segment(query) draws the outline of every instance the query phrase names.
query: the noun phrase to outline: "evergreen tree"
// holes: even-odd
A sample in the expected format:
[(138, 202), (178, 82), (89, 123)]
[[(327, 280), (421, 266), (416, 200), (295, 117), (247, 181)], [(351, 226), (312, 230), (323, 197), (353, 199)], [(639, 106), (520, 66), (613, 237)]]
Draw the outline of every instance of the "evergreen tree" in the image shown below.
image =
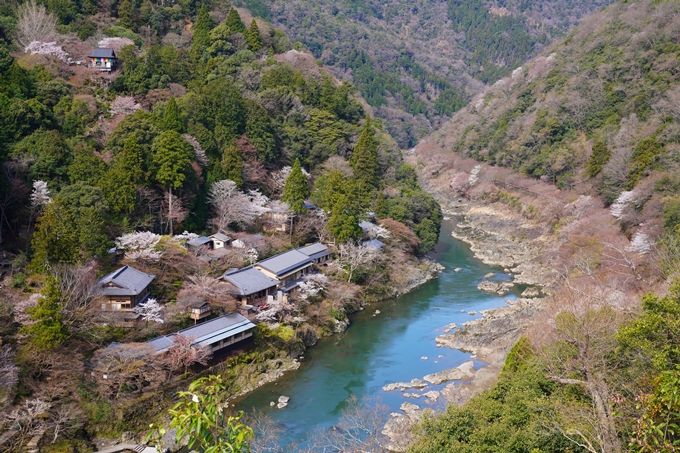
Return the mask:
[(326, 228), (336, 240), (340, 243), (355, 239), (360, 239), (363, 233), (359, 223), (359, 213), (355, 211), (353, 202), (345, 195), (341, 195), (333, 207), (331, 215), (327, 223)]
[(611, 155), (611, 150), (609, 150), (603, 142), (598, 140), (594, 145), (592, 151), (587, 167), (587, 173), (589, 177), (593, 177), (600, 173), (605, 164), (607, 163)]
[(367, 115), (365, 125), (355, 146), (352, 157), (350, 162), (352, 166), (356, 178), (369, 184), (375, 187), (378, 185), (378, 173), (379, 169), (378, 165), (377, 146), (374, 135), (374, 130), (370, 119)]
[(212, 28), (212, 21), (207, 7), (204, 3), (200, 9), (196, 21), (193, 26), (193, 33), (192, 42), (190, 48), (190, 53), (193, 58), (197, 60), (201, 58), (203, 51), (210, 45), (210, 32)]
[(42, 216), (37, 220), (36, 229), (31, 242), (33, 253), (31, 267), (35, 270), (45, 270), (51, 263), (77, 263), (80, 257), (78, 226), (73, 211), (62, 201), (56, 199), (46, 205)]
[(134, 8), (130, 0), (123, 0), (120, 5), (118, 9), (118, 14), (119, 22), (120, 26), (133, 30), (135, 29), (135, 13)]
[(262, 49), (262, 41), (258, 26), (254, 18), (253, 18), (251, 22), (250, 26), (245, 36), (250, 50), (256, 53)]
[(257, 150), (257, 157), (260, 162), (265, 163), (269, 163), (278, 157), (276, 146), (275, 131), (273, 124), (266, 109), (259, 104), (248, 99), (245, 104), (246, 108), (246, 119), (245, 132), (250, 142), (254, 145)]
[(381, 192), (376, 199), (374, 206), (374, 211), (377, 218), (385, 218), (389, 216), (389, 207), (386, 196)]
[(246, 30), (246, 28), (242, 21), (238, 12), (233, 6), (229, 12), (227, 17), (225, 23), (230, 29), (232, 34), (237, 33), (244, 33)]
[(113, 164), (104, 176), (100, 184), (105, 194), (110, 207), (115, 212), (119, 213), (130, 214), (134, 211), (136, 204), (137, 186), (142, 184), (147, 180), (148, 174), (145, 169), (143, 150), (137, 141), (134, 134), (125, 140), (123, 149), (115, 158)]
[(45, 285), (41, 292), (42, 296), (38, 301), (37, 305), (27, 310), (34, 322), (33, 324), (23, 326), (21, 332), (28, 337), (31, 344), (40, 350), (47, 350), (55, 348), (65, 341), (68, 337), (68, 331), (62, 320), (61, 308), (63, 295), (56, 277), (49, 275), (46, 280)]
[(164, 130), (172, 130), (181, 133), (184, 131), (184, 127), (182, 119), (180, 113), (179, 108), (173, 96), (167, 103), (164, 112), (162, 122), (162, 126)]
[(310, 196), (310, 190), (307, 178), (302, 171), (301, 165), (298, 158), (296, 159), (291, 172), (286, 181), (283, 190), (282, 200), (290, 205), (291, 210), (299, 214), (304, 214), (306, 210), (304, 201)]
[(236, 145), (232, 144), (225, 149), (221, 163), (222, 173), (224, 177), (223, 179), (228, 179), (235, 182), (239, 187), (243, 185), (244, 182), (243, 177), (243, 162), (240, 150)]

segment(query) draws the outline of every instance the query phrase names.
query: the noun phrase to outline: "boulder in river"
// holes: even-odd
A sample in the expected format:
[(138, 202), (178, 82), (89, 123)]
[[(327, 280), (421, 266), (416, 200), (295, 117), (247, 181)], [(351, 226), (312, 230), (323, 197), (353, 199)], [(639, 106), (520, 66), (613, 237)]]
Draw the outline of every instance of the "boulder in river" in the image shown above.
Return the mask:
[(500, 284), (494, 282), (488, 281), (481, 281), (483, 282), (479, 283), (477, 288), (481, 291), (489, 293), (497, 293), (502, 288)]
[(458, 267), (454, 269), (454, 272), (459, 272), (463, 269), (459, 267)]
[(473, 369), (473, 362), (466, 362), (458, 367), (426, 375), (423, 379), (428, 382), (437, 385), (447, 381), (458, 380), (470, 377), (470, 370)]
[(489, 272), (491, 273), (488, 273), (483, 277), (487, 279), (495, 277), (495, 275), (497, 274)]
[(522, 292), (521, 297), (533, 298), (541, 296), (540, 295), (540, 291), (538, 288), (534, 287), (531, 287), (527, 288)]
[(283, 395), (279, 397), (278, 400), (279, 403), (288, 403), (290, 399), (288, 396), (283, 396)]

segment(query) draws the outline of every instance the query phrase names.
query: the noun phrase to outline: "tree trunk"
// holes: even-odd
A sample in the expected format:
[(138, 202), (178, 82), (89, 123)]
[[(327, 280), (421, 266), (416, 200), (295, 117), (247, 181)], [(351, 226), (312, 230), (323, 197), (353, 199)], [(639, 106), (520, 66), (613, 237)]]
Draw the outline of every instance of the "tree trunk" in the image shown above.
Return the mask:
[(170, 236), (174, 235), (173, 229), (172, 210), (172, 186), (169, 186), (169, 206), (168, 204), (169, 212), (169, 216), (168, 216), (170, 231)]

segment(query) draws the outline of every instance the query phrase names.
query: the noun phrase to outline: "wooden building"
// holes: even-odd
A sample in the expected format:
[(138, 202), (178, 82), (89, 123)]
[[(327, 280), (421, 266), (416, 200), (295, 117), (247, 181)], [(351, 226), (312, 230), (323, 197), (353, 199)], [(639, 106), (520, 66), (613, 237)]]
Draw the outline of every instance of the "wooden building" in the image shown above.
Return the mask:
[(255, 307), (267, 301), (268, 296), (275, 296), (280, 282), (278, 279), (272, 278), (256, 269), (251, 266), (241, 269), (231, 269), (225, 272), (219, 279), (228, 284), (232, 290), (231, 292), (240, 304), (242, 306), (248, 306)]
[(332, 259), (333, 253), (329, 248), (329, 247), (324, 244), (318, 242), (313, 244), (303, 247), (296, 249), (300, 252), (308, 256), (312, 260), (314, 264), (323, 264)]
[(104, 300), (102, 301), (101, 308), (104, 311), (132, 311), (134, 307), (145, 300), (149, 294), (149, 285), (155, 279), (155, 275), (142, 272), (130, 266), (126, 265), (119, 269), (104, 276), (98, 283), (98, 290)]
[(271, 278), (276, 279), (280, 281), (280, 287), (285, 286), (299, 279), (312, 272), (313, 261), (309, 256), (297, 250), (291, 250), (271, 257), (255, 264), (253, 267)]
[(189, 317), (194, 320), (196, 324), (208, 318), (212, 313), (210, 304), (204, 301), (191, 304), (188, 308)]
[(101, 71), (105, 71), (109, 72), (115, 70), (117, 63), (117, 58), (113, 49), (109, 48), (95, 48), (92, 52), (88, 57), (91, 63), (91, 67), (98, 69)]
[(253, 331), (256, 326), (246, 318), (237, 313), (230, 313), (172, 334), (157, 338), (146, 343), (158, 354), (166, 352), (175, 343), (174, 338), (177, 334), (192, 339), (192, 346), (201, 347), (209, 347), (213, 353), (224, 349), (230, 346), (245, 344), (252, 341)]

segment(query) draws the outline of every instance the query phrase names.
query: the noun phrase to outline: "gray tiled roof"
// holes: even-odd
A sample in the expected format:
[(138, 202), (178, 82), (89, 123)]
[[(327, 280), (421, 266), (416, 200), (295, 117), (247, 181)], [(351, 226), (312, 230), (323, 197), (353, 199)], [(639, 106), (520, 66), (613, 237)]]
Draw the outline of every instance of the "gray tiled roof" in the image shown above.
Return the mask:
[[(102, 294), (106, 296), (135, 296), (141, 294), (154, 279), (155, 275), (145, 273), (127, 265), (119, 269), (104, 276), (98, 283)], [(111, 283), (116, 286), (104, 286)]]
[(116, 58), (116, 56), (114, 50), (110, 48), (94, 48), (90, 55), (87, 56), (91, 58), (93, 57), (98, 58)]
[(367, 247), (372, 247), (377, 249), (381, 249), (385, 244), (379, 240), (375, 238), (371, 239), (363, 242), (362, 246), (363, 245)]
[(187, 242), (187, 245), (191, 246), (198, 247), (205, 245), (210, 242), (212, 242), (212, 239), (208, 237), (202, 236)]
[(240, 296), (247, 296), (275, 286), (281, 283), (277, 280), (273, 279), (251, 266), (240, 270), (229, 270), (220, 278), (234, 285), (237, 289)]
[(222, 233), (217, 232), (209, 237), (214, 238), (224, 242), (231, 240), (232, 239), (228, 236)]
[(159, 353), (169, 348), (174, 342), (173, 335), (180, 335), (194, 339), (193, 344), (197, 346), (208, 346), (238, 333), (255, 328), (255, 325), (246, 318), (237, 313), (231, 313), (180, 331), (173, 334), (157, 338), (148, 342), (150, 346)]
[(325, 245), (321, 243), (318, 242), (313, 244), (303, 247), (297, 249), (297, 250), (308, 256), (310, 256), (318, 253), (327, 251), (328, 247)]
[(305, 254), (297, 250), (290, 250), (290, 251), (279, 254), (255, 264), (279, 276), (283, 275), (299, 267), (301, 267), (312, 262), (311, 258)]

